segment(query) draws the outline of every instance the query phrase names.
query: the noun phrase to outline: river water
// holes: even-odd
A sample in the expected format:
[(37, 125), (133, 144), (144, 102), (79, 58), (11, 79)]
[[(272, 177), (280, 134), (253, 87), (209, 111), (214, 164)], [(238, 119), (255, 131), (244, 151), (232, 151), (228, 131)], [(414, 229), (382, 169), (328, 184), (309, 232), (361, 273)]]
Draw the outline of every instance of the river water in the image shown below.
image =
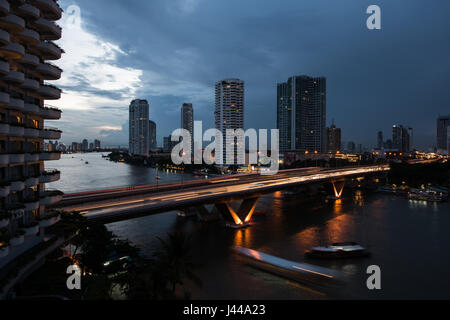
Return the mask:
[[(239, 230), (224, 228), (220, 222), (210, 223), (199, 222), (195, 217), (187, 218), (178, 217), (175, 211), (111, 224), (107, 227), (120, 237), (126, 238), (142, 249), (144, 254), (151, 254), (158, 245), (157, 237), (165, 237), (170, 231), (181, 230), (191, 237), (193, 260), (199, 265), (195, 271), (202, 281), (202, 288), (187, 284), (194, 299), (404, 299), (450, 299), (450, 269), (450, 202), (432, 203), (412, 201), (393, 196), (356, 191), (347, 193), (341, 201), (327, 203), (321, 200), (306, 203), (295, 196), (288, 196), (280, 192), (260, 198), (257, 210), (267, 210), (267, 216), (256, 216), (250, 228)], [(107, 161), (99, 153), (63, 155), (61, 160), (50, 163), (53, 167), (62, 171), (61, 180), (50, 185), (67, 193), (114, 187), (155, 183), (155, 170)], [(345, 280), (333, 290), (307, 287), (244, 265), (228, 249), (234, 245), (243, 246), (291, 260), (324, 266), (343, 272)], [(323, 245), (338, 241), (355, 241), (369, 248), (371, 256), (367, 258), (337, 261), (306, 261), (302, 253), (312, 246)], [(366, 284), (368, 276), (366, 270), (369, 265), (378, 265), (381, 270), (381, 290), (368, 290)], [(161, 183), (192, 179), (192, 175), (160, 171)]]

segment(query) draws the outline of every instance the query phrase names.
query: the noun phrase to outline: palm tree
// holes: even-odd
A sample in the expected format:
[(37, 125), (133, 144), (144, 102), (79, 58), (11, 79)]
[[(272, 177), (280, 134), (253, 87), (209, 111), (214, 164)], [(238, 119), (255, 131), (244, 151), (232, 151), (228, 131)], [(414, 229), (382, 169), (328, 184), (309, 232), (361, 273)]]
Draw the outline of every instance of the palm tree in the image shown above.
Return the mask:
[(198, 286), (202, 285), (201, 280), (197, 277), (193, 271), (196, 265), (191, 261), (190, 252), (190, 243), (188, 238), (179, 232), (168, 234), (168, 239), (166, 240), (159, 238), (161, 245), (161, 249), (157, 252), (155, 254), (157, 269), (165, 270), (171, 290), (174, 295), (177, 285), (183, 285), (183, 279), (186, 278), (193, 281)]

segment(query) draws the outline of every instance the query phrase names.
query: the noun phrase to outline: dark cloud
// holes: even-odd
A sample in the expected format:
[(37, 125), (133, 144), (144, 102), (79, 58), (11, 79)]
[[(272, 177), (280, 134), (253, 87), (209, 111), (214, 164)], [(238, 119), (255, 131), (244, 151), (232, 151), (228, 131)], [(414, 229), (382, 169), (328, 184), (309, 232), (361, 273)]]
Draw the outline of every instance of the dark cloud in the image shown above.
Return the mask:
[[(179, 123), (179, 110), (182, 103), (188, 101), (194, 104), (196, 119), (203, 120), (209, 126), (213, 125), (214, 82), (227, 77), (238, 77), (246, 81), (246, 127), (271, 128), (276, 127), (276, 83), (284, 81), (291, 75), (307, 74), (327, 76), (327, 122), (334, 118), (336, 124), (343, 128), (343, 138), (370, 146), (375, 144), (377, 130), (382, 130), (389, 136), (392, 124), (400, 123), (414, 127), (417, 144), (422, 147), (433, 146), (436, 116), (450, 112), (450, 98), (446, 92), (450, 77), (450, 23), (448, 18), (450, 1), (376, 1), (382, 10), (382, 31), (369, 31), (365, 26), (366, 8), (375, 1), (297, 0), (272, 1), (190, 1), (199, 4), (188, 10), (182, 5), (186, 1), (144, 0), (79, 0), (83, 18), (89, 31), (119, 46), (128, 54), (117, 58), (120, 66), (143, 70), (142, 87), (136, 95), (141, 98), (147, 98), (151, 106), (151, 117), (158, 123), (158, 138), (169, 134)], [(110, 92), (93, 89), (82, 74), (76, 74), (79, 90), (119, 99), (121, 91)], [(119, 109), (104, 106), (100, 112), (114, 112), (113, 117), (119, 127), (128, 116), (126, 106), (119, 121)], [(103, 132), (112, 138), (117, 132)], [(73, 1), (61, 1), (63, 7)]]

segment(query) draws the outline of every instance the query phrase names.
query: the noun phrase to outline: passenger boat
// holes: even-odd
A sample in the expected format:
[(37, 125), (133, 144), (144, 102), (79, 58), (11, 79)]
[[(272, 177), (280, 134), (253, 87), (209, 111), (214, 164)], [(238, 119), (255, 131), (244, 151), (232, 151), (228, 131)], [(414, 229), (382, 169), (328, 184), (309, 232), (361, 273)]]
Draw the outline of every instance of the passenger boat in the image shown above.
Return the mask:
[(361, 257), (365, 257), (369, 255), (369, 252), (365, 248), (354, 242), (343, 242), (341, 243), (334, 243), (328, 246), (322, 246), (314, 247), (310, 250), (305, 253), (305, 256), (309, 258), (328, 259), (353, 258)]
[(428, 190), (424, 190), (411, 188), (408, 194), (408, 199), (413, 200), (426, 201), (437, 202), (444, 201), (445, 197), (442, 193), (438, 193), (434, 191)]
[(287, 278), (296, 281), (303, 283), (323, 286), (324, 285), (330, 285), (339, 283), (342, 277), (340, 272), (327, 268), (299, 262), (291, 261), (254, 250), (236, 246), (232, 248), (233, 252), (243, 259), (245, 263), (261, 270)]

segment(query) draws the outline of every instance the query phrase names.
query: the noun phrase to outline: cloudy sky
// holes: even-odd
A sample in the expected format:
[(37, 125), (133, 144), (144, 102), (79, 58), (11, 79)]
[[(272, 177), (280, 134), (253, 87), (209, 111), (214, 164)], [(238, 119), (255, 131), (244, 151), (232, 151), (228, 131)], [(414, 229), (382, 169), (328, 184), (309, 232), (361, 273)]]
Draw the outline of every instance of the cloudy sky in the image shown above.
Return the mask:
[[(62, 142), (69, 143), (86, 138), (90, 140), (98, 137), (107, 145), (128, 144), (128, 104), (134, 98), (144, 98), (150, 101), (150, 117), (157, 123), (158, 143), (179, 126), (181, 103), (193, 102), (196, 120), (203, 120), (204, 127), (213, 127), (214, 84), (217, 80), (233, 77), (241, 78), (246, 82), (245, 111), (245, 128), (276, 128), (276, 84), (287, 80), (288, 76), (304, 74), (327, 77), (327, 123), (334, 119), (337, 126), (343, 129), (343, 140), (371, 146), (375, 144), (377, 130), (384, 130), (385, 137), (390, 135), (392, 124), (399, 123), (415, 128), (415, 144), (421, 148), (435, 145), (436, 118), (438, 114), (450, 114), (450, 1), (314, 0), (92, 0), (61, 0), (60, 4), (65, 12), (60, 24), (63, 28), (63, 38), (58, 42), (67, 53), (56, 63), (64, 69), (63, 78), (56, 83), (65, 90), (62, 99), (53, 103), (64, 111), (63, 118), (55, 124), (64, 130)], [(377, 3), (382, 9), (382, 30), (366, 29), (366, 7)]]

